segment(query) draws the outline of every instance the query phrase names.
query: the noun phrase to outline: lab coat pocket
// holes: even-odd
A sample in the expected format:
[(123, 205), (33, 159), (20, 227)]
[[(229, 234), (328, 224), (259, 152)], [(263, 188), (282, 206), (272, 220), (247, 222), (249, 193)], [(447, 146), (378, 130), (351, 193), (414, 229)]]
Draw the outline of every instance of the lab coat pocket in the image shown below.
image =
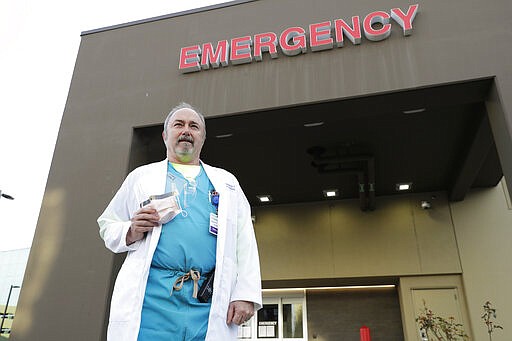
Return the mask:
[(119, 322), (131, 320), (134, 313), (140, 310), (139, 303), (141, 277), (139, 273), (143, 271), (143, 260), (132, 257), (130, 260), (127, 259), (119, 271), (112, 296), (110, 311), (110, 322), (114, 321)]

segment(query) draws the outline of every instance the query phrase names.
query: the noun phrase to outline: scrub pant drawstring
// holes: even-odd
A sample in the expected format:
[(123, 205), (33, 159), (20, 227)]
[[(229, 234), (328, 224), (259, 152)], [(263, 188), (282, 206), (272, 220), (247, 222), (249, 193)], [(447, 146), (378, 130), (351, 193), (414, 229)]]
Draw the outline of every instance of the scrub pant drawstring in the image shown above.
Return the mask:
[(201, 277), (199, 271), (191, 269), (189, 272), (183, 275), (178, 277), (173, 285), (170, 295), (172, 296), (173, 290), (181, 290), (183, 286), (185, 281), (192, 279), (194, 283), (193, 292), (192, 298), (197, 298), (198, 290), (198, 282)]

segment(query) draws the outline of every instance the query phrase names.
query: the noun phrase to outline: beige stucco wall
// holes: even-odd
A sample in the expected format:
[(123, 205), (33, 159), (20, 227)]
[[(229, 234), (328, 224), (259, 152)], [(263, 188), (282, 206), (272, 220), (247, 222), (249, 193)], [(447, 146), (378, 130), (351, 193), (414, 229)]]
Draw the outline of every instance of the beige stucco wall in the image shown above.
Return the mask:
[[(464, 201), (448, 204), (444, 193), (378, 198), (378, 209), (372, 213), (359, 211), (357, 200), (257, 208), (253, 211), (256, 218), (255, 229), (259, 245), (264, 281), (278, 280), (394, 276), (402, 277), (400, 284), (407, 283), (424, 288), (456, 287), (462, 295), (461, 308), (467, 319), (466, 331), (476, 340), (484, 340), (488, 335), (481, 319), (483, 304), (489, 299), (498, 311), (497, 323), (505, 327), (505, 331), (497, 330), (492, 337), (496, 341), (507, 341), (507, 321), (512, 321), (512, 296), (509, 292), (512, 275), (508, 260), (512, 258), (512, 211), (503, 182), (494, 188), (472, 191)], [(409, 338), (416, 335), (414, 317), (409, 303), (404, 298), (402, 302), (404, 330)], [(419, 202), (424, 199), (431, 199), (434, 208), (428, 210), (420, 209)], [(428, 276), (459, 274), (461, 276)], [(401, 290), (404, 297), (407, 288)]]
[(497, 310), (497, 318), (496, 322), (504, 327), (504, 331), (498, 330), (493, 334), (493, 341), (505, 341), (510, 340), (512, 327), (512, 296), (510, 292), (512, 280), (512, 268), (509, 262), (512, 258), (512, 209), (505, 193), (505, 188), (503, 183), (491, 189), (473, 191), (464, 201), (451, 204), (454, 224), (460, 252), (461, 263), (463, 272), (463, 280), (471, 323), (472, 323), (475, 340), (485, 340), (488, 336), (481, 317), (483, 313), (482, 305), (489, 300)]
[(410, 294), (410, 288), (456, 288), (464, 296), (460, 302), (466, 332), (472, 336), (472, 340), (484, 340), (488, 339), (487, 329), (481, 317), (484, 313), (483, 306), (486, 301), (491, 301), (493, 307), (497, 309), (496, 323), (504, 327), (504, 330), (496, 330), (493, 334), (493, 341), (506, 341), (510, 339), (510, 321), (512, 321), (512, 295), (510, 295), (510, 286), (512, 279), (509, 262), (512, 257), (512, 205), (507, 190), (504, 179), (500, 184), (494, 188), (471, 191), (464, 201), (450, 204), (451, 215), (460, 257), (462, 276), (425, 276), (401, 277), (400, 282), (401, 305), (404, 330), (407, 340), (416, 340), (416, 327)]
[[(272, 207), (261, 207), (254, 210), (256, 220), (255, 229), (259, 245), (263, 280), (274, 280), (316, 278), (342, 278), (357, 277), (460, 273), (461, 269), (449, 206), (444, 193), (431, 193), (419, 195), (386, 197), (377, 198), (378, 209), (372, 212), (360, 211), (358, 200), (353, 200)], [(431, 199), (434, 207), (428, 211), (420, 208), (421, 199)]]

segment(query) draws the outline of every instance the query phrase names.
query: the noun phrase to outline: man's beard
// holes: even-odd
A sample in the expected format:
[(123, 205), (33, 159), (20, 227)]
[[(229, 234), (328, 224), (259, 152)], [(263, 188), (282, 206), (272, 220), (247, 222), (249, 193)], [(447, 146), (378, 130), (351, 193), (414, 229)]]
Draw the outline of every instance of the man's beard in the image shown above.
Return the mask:
[(176, 153), (181, 156), (190, 156), (192, 155), (194, 150), (193, 147), (180, 147), (182, 148), (177, 148)]
[(177, 146), (176, 150), (176, 154), (180, 160), (180, 161), (185, 162), (189, 162), (193, 157), (194, 152), (194, 148), (193, 145), (189, 145), (185, 146)]

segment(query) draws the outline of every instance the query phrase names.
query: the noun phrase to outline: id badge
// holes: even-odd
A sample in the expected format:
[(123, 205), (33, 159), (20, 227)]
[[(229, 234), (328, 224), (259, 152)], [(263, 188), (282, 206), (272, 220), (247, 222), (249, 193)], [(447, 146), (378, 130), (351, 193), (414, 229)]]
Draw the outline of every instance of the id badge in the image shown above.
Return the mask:
[(217, 236), (218, 232), (218, 215), (214, 213), (210, 213), (209, 232), (214, 235)]

